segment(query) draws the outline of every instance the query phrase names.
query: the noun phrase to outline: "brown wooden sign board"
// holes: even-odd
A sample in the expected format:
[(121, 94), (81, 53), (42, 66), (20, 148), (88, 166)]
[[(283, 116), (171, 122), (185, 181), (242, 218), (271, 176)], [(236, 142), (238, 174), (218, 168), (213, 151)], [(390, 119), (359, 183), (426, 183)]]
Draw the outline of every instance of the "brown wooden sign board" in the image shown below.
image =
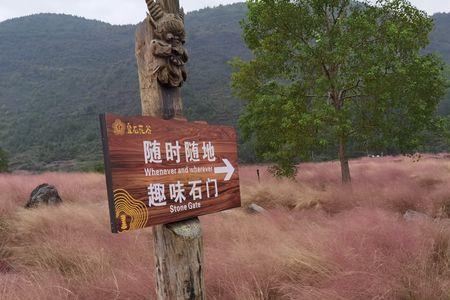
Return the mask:
[(218, 126), (174, 120), (163, 120), (158, 118), (141, 116), (129, 117), (107, 114), (100, 117), (112, 232), (116, 233), (169, 223), (234, 208), (241, 206), (236, 135), (234, 128), (226, 126)]

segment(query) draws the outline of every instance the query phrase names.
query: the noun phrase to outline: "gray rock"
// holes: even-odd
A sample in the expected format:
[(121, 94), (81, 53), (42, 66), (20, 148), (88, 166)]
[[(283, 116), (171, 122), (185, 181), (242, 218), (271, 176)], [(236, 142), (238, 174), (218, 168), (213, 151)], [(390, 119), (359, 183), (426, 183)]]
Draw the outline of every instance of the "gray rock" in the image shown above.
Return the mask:
[(408, 210), (408, 212), (407, 210), (403, 216), (404, 219), (408, 221), (415, 220), (423, 220), (432, 219), (427, 215), (426, 214), (411, 210)]
[(247, 212), (254, 213), (266, 213), (267, 211), (262, 207), (256, 204), (253, 203), (249, 205), (247, 210), (249, 211)]
[(41, 204), (52, 205), (57, 205), (63, 202), (57, 190), (54, 186), (47, 184), (43, 184), (35, 188), (31, 194), (27, 204), (26, 204), (25, 208), (34, 208), (40, 206)]

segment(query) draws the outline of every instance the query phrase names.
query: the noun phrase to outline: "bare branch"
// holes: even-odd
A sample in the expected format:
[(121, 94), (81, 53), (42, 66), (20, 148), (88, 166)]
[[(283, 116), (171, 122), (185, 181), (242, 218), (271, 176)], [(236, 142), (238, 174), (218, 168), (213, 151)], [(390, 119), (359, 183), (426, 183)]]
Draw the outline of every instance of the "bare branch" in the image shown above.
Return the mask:
[(344, 89), (344, 90), (341, 92), (346, 93), (353, 90), (357, 89), (362, 81), (360, 80), (362, 79), (358, 79), (357, 83), (353, 86), (349, 88)]
[(356, 98), (363, 97), (369, 97), (369, 95), (359, 94), (358, 95), (346, 96), (343, 98), (342, 98), (343, 100)]

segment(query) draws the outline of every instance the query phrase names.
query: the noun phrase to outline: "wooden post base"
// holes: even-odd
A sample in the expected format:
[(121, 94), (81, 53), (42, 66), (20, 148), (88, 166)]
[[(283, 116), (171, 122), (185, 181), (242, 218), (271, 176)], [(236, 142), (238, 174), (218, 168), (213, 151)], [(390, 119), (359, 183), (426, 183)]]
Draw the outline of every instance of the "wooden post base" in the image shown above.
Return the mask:
[(205, 299), (204, 288), (203, 265), (203, 246), (201, 225), (198, 218), (189, 219), (189, 220), (153, 227), (155, 253), (156, 271), (157, 299), (162, 300), (195, 299)]

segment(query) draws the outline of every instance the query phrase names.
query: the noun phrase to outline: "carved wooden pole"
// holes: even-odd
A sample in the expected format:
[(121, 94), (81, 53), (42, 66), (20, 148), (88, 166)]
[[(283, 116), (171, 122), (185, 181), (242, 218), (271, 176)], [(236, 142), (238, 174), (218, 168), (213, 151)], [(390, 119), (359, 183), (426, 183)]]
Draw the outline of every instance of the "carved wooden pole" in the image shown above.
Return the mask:
[[(188, 58), (183, 45), (185, 40), (184, 21), (184, 12), (180, 8), (178, 0), (145, 0), (149, 9), (149, 14), (146, 20), (138, 26), (136, 33), (136, 55), (139, 75), (142, 110), (143, 115), (160, 117), (166, 119), (183, 119), (180, 88), (186, 78), (185, 64)], [(201, 226), (198, 217), (190, 220), (157, 226), (153, 228), (156, 269), (156, 278), (157, 298), (170, 300), (175, 299), (205, 299), (203, 264), (203, 246)]]

